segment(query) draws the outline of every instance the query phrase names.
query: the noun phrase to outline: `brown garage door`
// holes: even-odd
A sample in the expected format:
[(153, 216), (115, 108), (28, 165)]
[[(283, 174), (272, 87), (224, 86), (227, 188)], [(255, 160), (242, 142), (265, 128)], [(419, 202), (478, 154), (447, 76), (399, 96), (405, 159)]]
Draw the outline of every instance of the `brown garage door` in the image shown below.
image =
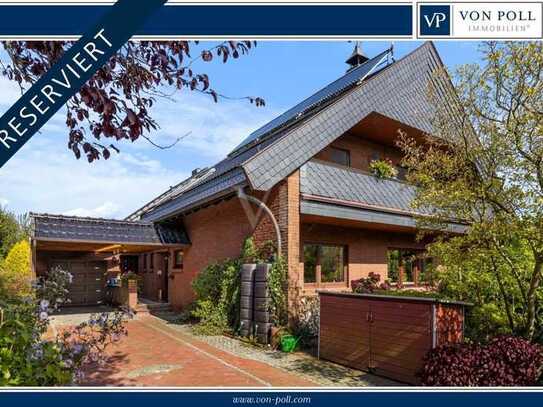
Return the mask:
[(93, 305), (102, 303), (105, 297), (106, 269), (106, 262), (102, 261), (85, 261), (63, 260), (58, 260), (50, 263), (50, 268), (59, 266), (64, 270), (68, 270), (73, 276), (73, 281), (69, 288), (69, 293), (70, 305)]

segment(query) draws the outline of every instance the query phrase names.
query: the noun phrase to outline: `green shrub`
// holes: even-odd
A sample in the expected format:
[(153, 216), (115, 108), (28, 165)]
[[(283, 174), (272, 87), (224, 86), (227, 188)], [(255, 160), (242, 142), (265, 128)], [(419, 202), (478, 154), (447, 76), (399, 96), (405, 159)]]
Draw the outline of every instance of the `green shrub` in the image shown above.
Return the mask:
[(241, 262), (247, 264), (260, 262), (260, 254), (254, 242), (254, 239), (250, 238), (246, 238), (243, 244), (242, 251), (240, 257)]
[(0, 286), (4, 294), (10, 297), (23, 297), (32, 294), (31, 285), (31, 281), (32, 277), (30, 261), (30, 246), (28, 241), (24, 240), (15, 244), (11, 249), (2, 264), (0, 278)]
[(239, 260), (234, 260), (228, 259), (222, 262), (212, 264), (199, 273), (192, 283), (193, 289), (196, 295), (195, 309), (192, 311), (192, 315), (200, 320), (195, 327), (195, 332), (207, 335), (220, 335), (226, 330), (236, 330), (239, 324), (240, 290), (240, 270), (241, 264)]
[[(241, 265), (245, 263), (263, 263), (268, 261), (275, 249), (272, 243), (266, 242), (259, 249), (255, 245), (252, 238), (247, 238), (244, 243), (239, 259), (227, 259), (222, 262), (211, 264), (198, 274), (191, 284), (196, 296), (196, 300), (191, 315), (199, 320), (198, 324), (194, 327), (195, 332), (206, 335), (219, 335), (226, 331), (236, 332), (239, 327), (241, 271)], [(270, 312), (272, 313), (272, 322), (277, 326), (285, 326), (288, 320), (287, 295), (287, 269), (284, 259), (280, 258), (273, 263), (268, 278), (271, 300)]]
[(286, 263), (283, 257), (279, 257), (273, 264), (268, 276), (268, 282), (271, 300), (271, 307), (270, 311), (272, 315), (272, 322), (277, 326), (285, 326), (288, 322), (288, 303), (287, 292), (288, 288), (287, 286), (288, 282), (287, 277), (288, 271)]
[(440, 293), (433, 291), (424, 291), (412, 289), (405, 289), (399, 290), (391, 289), (385, 290), (379, 289), (374, 291), (375, 294), (379, 294), (386, 295), (402, 297), (416, 297), (423, 298), (444, 299), (448, 299)]

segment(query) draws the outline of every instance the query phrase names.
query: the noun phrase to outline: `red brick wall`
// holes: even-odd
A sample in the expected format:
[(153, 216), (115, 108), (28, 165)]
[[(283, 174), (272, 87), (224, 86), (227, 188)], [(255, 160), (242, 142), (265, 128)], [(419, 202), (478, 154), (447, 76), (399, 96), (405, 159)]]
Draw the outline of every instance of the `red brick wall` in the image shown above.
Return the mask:
[[(191, 240), (191, 246), (184, 250), (184, 265), (183, 270), (169, 270), (173, 278), (169, 285), (169, 301), (176, 308), (181, 308), (193, 301), (194, 295), (191, 287), (191, 283), (195, 276), (210, 263), (240, 256), (243, 243), (247, 237), (252, 236), (257, 247), (261, 247), (271, 241), (276, 245), (276, 232), (268, 215), (262, 211), (256, 220), (256, 228), (251, 225), (250, 217), (246, 213), (241, 202), (237, 197), (198, 211), (185, 217), (183, 222)], [(253, 191), (247, 192), (264, 202), (272, 211), (280, 227), (284, 256), (290, 255), (292, 251), (290, 244), (294, 241), (297, 249), (299, 238), (292, 239), (292, 233), (296, 237), (299, 223), (299, 174), (296, 172), (271, 190), (269, 194)], [(258, 209), (257, 205), (251, 204), (251, 209), (256, 217)], [(293, 261), (298, 264), (298, 254)], [(292, 226), (288, 227), (290, 221)]]
[[(191, 303), (194, 298), (191, 283), (194, 277), (210, 263), (223, 260), (227, 258), (234, 258), (240, 255), (243, 242), (252, 230), (238, 198), (233, 198), (218, 204), (202, 209), (185, 217), (184, 222), (188, 235), (191, 240), (191, 246), (184, 251), (184, 266), (182, 270), (171, 269), (170, 274), (174, 277), (169, 282), (169, 300), (173, 307), (178, 309)], [(171, 257), (170, 265), (173, 263), (173, 257)]]
[[(300, 278), (299, 284), (303, 287), (303, 242), (327, 243), (347, 246), (348, 263), (347, 272), (347, 283), (343, 285), (324, 285), (320, 288), (343, 290), (347, 289), (347, 285), (352, 280), (367, 277), (370, 272), (379, 273), (383, 282), (387, 277), (387, 248), (400, 248), (424, 249), (424, 244), (416, 241), (414, 234), (410, 234), (353, 228), (347, 228), (338, 226), (318, 224), (302, 224), (301, 229), (299, 274)], [(315, 287), (304, 287), (302, 294), (314, 294)]]
[[(267, 205), (273, 213), (279, 225), (281, 234), (282, 241), (285, 237), (287, 223), (281, 203), (284, 202), (285, 189), (285, 183), (281, 182), (267, 194), (265, 193), (251, 193), (256, 197)], [(261, 247), (269, 242), (277, 243), (276, 231), (270, 218), (264, 211), (261, 210), (257, 225), (252, 235), (255, 243), (257, 247)], [(256, 206), (252, 205), (255, 215), (258, 210)]]
[[(289, 291), (288, 299), (289, 301), (289, 309), (293, 310), (299, 294), (299, 287), (300, 215), (300, 182), (299, 171), (296, 171), (273, 188), (270, 194), (265, 194), (255, 195), (264, 202), (272, 210), (280, 228), (282, 243), (282, 253), (287, 263), (288, 269)], [(268, 216), (263, 216), (255, 229), (253, 236), (257, 246), (261, 246), (268, 241), (276, 242), (276, 234), (273, 225)]]

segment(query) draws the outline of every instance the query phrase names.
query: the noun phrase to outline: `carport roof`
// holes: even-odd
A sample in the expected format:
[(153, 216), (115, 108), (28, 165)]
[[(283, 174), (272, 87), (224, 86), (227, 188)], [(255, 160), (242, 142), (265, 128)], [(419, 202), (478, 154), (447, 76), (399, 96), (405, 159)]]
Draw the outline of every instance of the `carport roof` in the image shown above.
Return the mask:
[(32, 238), (39, 241), (82, 242), (117, 244), (128, 245), (185, 245), (190, 243), (186, 233), (180, 225), (154, 224), (149, 222), (116, 220), (110, 219), (31, 213)]

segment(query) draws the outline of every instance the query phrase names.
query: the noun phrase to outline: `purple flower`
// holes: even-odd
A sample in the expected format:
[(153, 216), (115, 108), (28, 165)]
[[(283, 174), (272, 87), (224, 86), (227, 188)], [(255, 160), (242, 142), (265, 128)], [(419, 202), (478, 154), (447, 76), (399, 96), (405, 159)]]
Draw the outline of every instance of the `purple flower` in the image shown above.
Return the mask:
[(40, 320), (44, 321), (48, 319), (48, 313), (44, 311), (43, 311), (39, 313), (39, 316)]
[(43, 298), (40, 302), (40, 309), (45, 311), (46, 310), (47, 310), (50, 304), (48, 300), (44, 299)]
[(80, 354), (82, 352), (83, 348), (84, 347), (80, 344), (75, 344), (72, 349), (73, 353), (76, 354)]

